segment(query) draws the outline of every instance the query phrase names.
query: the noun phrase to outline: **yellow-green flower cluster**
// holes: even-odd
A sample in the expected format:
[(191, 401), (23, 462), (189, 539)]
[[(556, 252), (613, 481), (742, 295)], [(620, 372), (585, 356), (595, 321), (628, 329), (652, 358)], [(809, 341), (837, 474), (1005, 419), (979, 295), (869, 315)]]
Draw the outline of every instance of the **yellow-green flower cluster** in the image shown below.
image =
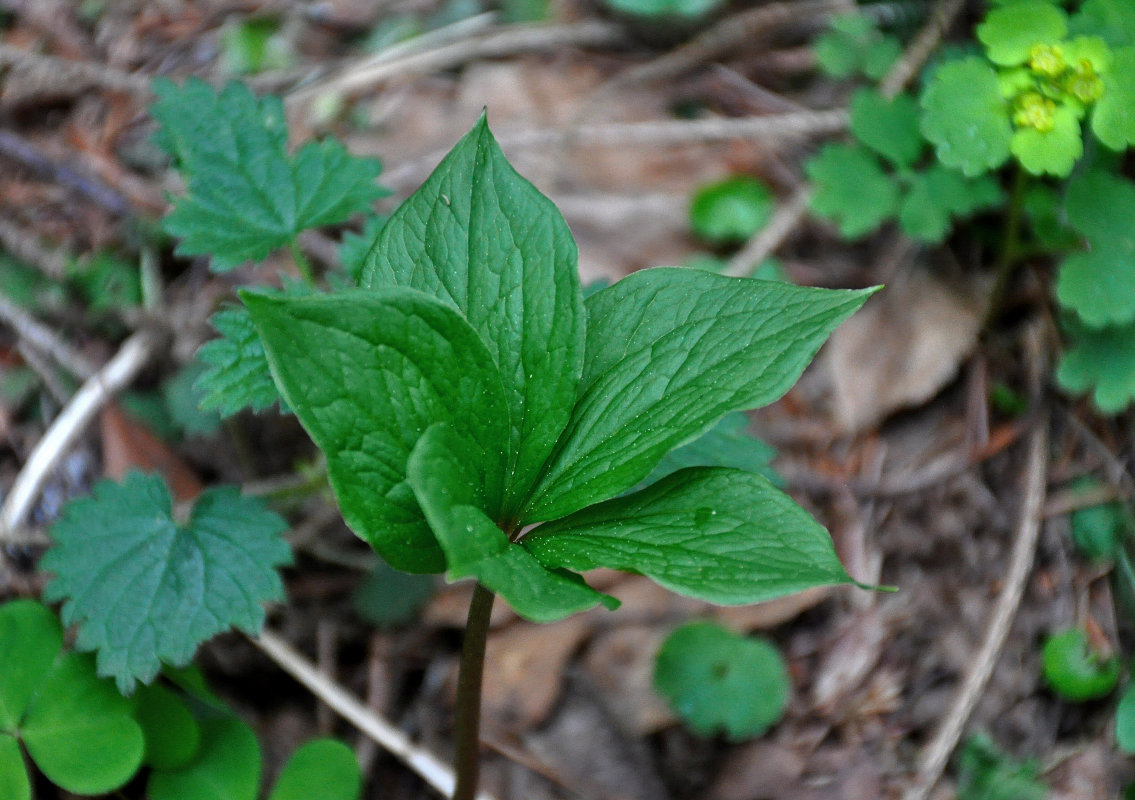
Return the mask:
[(1041, 133), (1050, 132), (1071, 122), (1082, 120), (1089, 108), (1104, 95), (1104, 76), (1111, 65), (1111, 52), (1104, 40), (1094, 37), (1078, 37), (1067, 41), (1033, 43), (1019, 63), (999, 65), (998, 74), (1002, 95), (1010, 105), (1012, 123), (1017, 130), (1032, 129)]

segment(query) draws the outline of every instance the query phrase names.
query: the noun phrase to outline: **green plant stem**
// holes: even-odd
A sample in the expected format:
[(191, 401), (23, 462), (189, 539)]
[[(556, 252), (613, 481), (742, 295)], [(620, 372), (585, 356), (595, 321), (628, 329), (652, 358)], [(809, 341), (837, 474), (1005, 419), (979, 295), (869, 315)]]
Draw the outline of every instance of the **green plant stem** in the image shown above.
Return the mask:
[(292, 238), (288, 246), (294, 262), (303, 280), (311, 287), (316, 287), (317, 283), (310, 262), (302, 251), (296, 238)]
[(987, 329), (999, 316), (1006, 292), (1017, 267), (1022, 261), (1023, 253), (1020, 242), (1021, 220), (1022, 222), (1025, 189), (1027, 185), (1027, 173), (1018, 164), (1014, 170), (1012, 187), (1001, 250), (996, 264), (994, 282), (982, 327)]
[(495, 596), (493, 592), (478, 583), (475, 588), (469, 611), (459, 666), (456, 697), (455, 740), (455, 759), (456, 786), (452, 800), (475, 800), (479, 778), (479, 736), (482, 680), (489, 623)]

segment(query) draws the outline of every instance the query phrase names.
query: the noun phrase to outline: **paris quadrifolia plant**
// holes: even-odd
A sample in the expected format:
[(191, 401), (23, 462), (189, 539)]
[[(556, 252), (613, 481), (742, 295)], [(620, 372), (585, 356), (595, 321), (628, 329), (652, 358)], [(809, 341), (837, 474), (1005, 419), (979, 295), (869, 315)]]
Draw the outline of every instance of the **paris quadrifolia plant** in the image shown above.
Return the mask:
[[(576, 244), (556, 207), (509, 165), (482, 116), (423, 184), (385, 223), (371, 221), (342, 247), (343, 270), (319, 276), (305, 261), (296, 240), (304, 228), (344, 222), (380, 196), (377, 161), (355, 158), (333, 141), (307, 143), (289, 154), (280, 103), (232, 83), (221, 92), (195, 81), (158, 84), (159, 141), (174, 156), (188, 186), (164, 224), (184, 254), (208, 257), (216, 271), (290, 249), (304, 282), (285, 281), (283, 289), (249, 288), (213, 319), (222, 336), (202, 350), (204, 403), (226, 415), (283, 401), (325, 456), (328, 479), (346, 524), (390, 565), (408, 573), (439, 573), (474, 585), (458, 679), (455, 799), (470, 800), (477, 784), (480, 690), (490, 609), (498, 596), (525, 619), (545, 623), (616, 600), (589, 586), (582, 574), (599, 566), (645, 575), (671, 590), (718, 604), (751, 604), (819, 585), (852, 583), (825, 529), (763, 475), (730, 466), (689, 466), (660, 476), (657, 469), (671, 451), (737, 422), (738, 412), (771, 403), (789, 390), (829, 334), (875, 290), (827, 290), (676, 268), (645, 269), (584, 298), (578, 277)], [(99, 650), (99, 668), (127, 687), (155, 676), (162, 662), (184, 663), (200, 641), (230, 623), (255, 631), (263, 616), (258, 603), (280, 596), (274, 569), (288, 559), (279, 539), (281, 520), (233, 490), (215, 490), (199, 499), (187, 524), (171, 519), (169, 496), (156, 478), (138, 477), (104, 488), (81, 509), (99, 531), (116, 529), (124, 515), (161, 542), (143, 566), (129, 536), (114, 554), (116, 575), (140, 569), (170, 578), (149, 588), (161, 626), (142, 610), (122, 624), (106, 617), (123, 588), (92, 587), (79, 573), (108, 560), (83, 544), (72, 513), (56, 532), (54, 596), (68, 599), (64, 615), (80, 625), (80, 647)], [(199, 623), (169, 614), (180, 586), (196, 592), (206, 611)]]

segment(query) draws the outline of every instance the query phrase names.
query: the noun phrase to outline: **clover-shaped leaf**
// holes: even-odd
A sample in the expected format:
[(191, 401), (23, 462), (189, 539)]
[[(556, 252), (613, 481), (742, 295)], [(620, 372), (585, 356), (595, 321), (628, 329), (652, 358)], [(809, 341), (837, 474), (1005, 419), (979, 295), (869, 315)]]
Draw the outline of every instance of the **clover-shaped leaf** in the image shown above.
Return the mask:
[(877, 158), (863, 147), (855, 145), (829, 144), (805, 164), (805, 171), (815, 188), (811, 203), (813, 211), (836, 222), (842, 236), (855, 239), (870, 232), (895, 213), (899, 200), (899, 191), (894, 180), (883, 169)]
[(174, 520), (170, 494), (159, 476), (131, 472), (120, 485), (106, 480), (95, 487), (93, 496), (71, 502), (51, 530), (55, 545), (40, 563), (44, 570), (55, 573), (44, 594), (54, 600), (64, 599), (63, 620), (79, 624), (78, 648), (98, 651), (99, 674), (113, 675), (123, 691), (133, 690), (136, 681), (150, 682), (164, 661), (179, 666), (189, 661), (200, 643), (233, 625), (253, 634), (258, 631), (265, 615), (261, 603), (282, 597), (282, 584), (275, 568), (290, 562), (290, 550), (280, 535), (287, 525), (256, 498), (242, 497), (235, 488), (217, 488), (206, 491), (197, 500), (186, 524)]
[(34, 764), (54, 783), (68, 791), (83, 794), (103, 794), (126, 784), (141, 766), (144, 747), (143, 732), (132, 715), (131, 703), (116, 691), (113, 684), (96, 676), (93, 659), (81, 653), (61, 653), (62, 629), (53, 612), (33, 601), (13, 601), (0, 607), (0, 787), (13, 791), (4, 797), (26, 798), (28, 782), (18, 748), (21, 740)]
[(1135, 324), (1092, 328), (1069, 320), (1066, 324), (1072, 342), (1061, 359), (1056, 375), (1057, 382), (1065, 389), (1074, 393), (1090, 392), (1097, 408), (1105, 414), (1115, 414), (1124, 410), (1135, 398)]
[(909, 166), (917, 160), (924, 147), (924, 141), (919, 130), (920, 111), (917, 101), (908, 94), (900, 94), (889, 101), (873, 89), (861, 89), (852, 97), (850, 129), (858, 140), (899, 167)]
[(774, 645), (764, 639), (743, 637), (715, 623), (693, 622), (676, 629), (665, 640), (657, 656), (654, 675), (654, 686), (696, 733), (708, 736), (722, 730), (731, 741), (740, 741), (761, 735), (781, 718), (791, 693), (791, 682), (784, 662)]
[(921, 125), (923, 135), (935, 145), (938, 157), (942, 164), (959, 169), (968, 176), (975, 176), (1000, 166), (1009, 156), (1013, 130), (998, 78), (991, 67), (981, 58), (970, 57), (941, 65), (923, 92), (920, 101), (924, 112)]
[(200, 747), (191, 762), (177, 769), (156, 769), (151, 773), (147, 785), (148, 800), (257, 800), (261, 770), (261, 751), (254, 732), (246, 723), (234, 717), (226, 715), (204, 719), (200, 726)]
[(135, 714), (143, 730), (145, 738), (145, 763), (157, 769), (175, 769), (185, 766), (198, 752), (201, 737), (200, 726), (182, 699), (174, 692), (159, 684), (141, 686), (135, 697), (136, 707)]
[(977, 30), (978, 39), (985, 45), (988, 57), (995, 64), (1009, 66), (1023, 63), (1029, 58), (1030, 52), (1036, 45), (1053, 43), (1063, 39), (1067, 31), (1067, 18), (1061, 9), (1044, 0), (1023, 0), (991, 11)]
[(357, 800), (361, 790), (362, 781), (357, 760), (351, 748), (337, 740), (324, 738), (309, 741), (294, 752), (282, 770), (270, 795), (269, 800), (349, 800)]

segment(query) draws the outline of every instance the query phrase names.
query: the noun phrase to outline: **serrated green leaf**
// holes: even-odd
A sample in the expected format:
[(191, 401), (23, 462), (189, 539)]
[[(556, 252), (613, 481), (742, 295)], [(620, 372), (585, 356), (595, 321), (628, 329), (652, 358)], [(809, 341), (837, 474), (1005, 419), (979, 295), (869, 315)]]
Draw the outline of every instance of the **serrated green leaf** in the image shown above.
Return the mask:
[(361, 279), (362, 287), (408, 286), (425, 291), (458, 308), (487, 345), (499, 369), (508, 402), (510, 424), (509, 445), (514, 458), (505, 505), (506, 513), (513, 512), (536, 478), (567, 421), (582, 365), (585, 325), (575, 243), (558, 209), (507, 162), (482, 116), (473, 129), (454, 148), (424, 184), (393, 215), (379, 235)]
[(1093, 133), (1104, 145), (1116, 151), (1121, 151), (1135, 143), (1135, 47), (1125, 47), (1114, 51), (1111, 68), (1103, 76), (1103, 93), (1095, 106), (1090, 122)]
[(482, 492), (477, 488), (478, 478), (467, 459), (469, 444), (448, 425), (438, 424), (431, 427), (419, 440), (410, 457), (407, 469), (408, 479), (445, 553), (448, 569), (447, 578), (452, 581), (471, 577), (504, 598), (519, 615), (534, 622), (549, 622), (591, 607), (604, 600), (603, 596), (589, 587), (577, 576), (547, 569), (520, 545), (510, 542), (508, 536), (481, 510)]
[(814, 185), (811, 207), (814, 212), (836, 222), (843, 237), (856, 238), (870, 232), (896, 213), (899, 197), (899, 191), (894, 178), (886, 173), (876, 157), (859, 145), (829, 144), (805, 164), (805, 172)]
[(181, 526), (173, 519), (170, 494), (159, 476), (131, 472), (120, 485), (106, 480), (95, 486), (93, 496), (71, 502), (50, 531), (55, 544), (41, 562), (41, 569), (56, 574), (45, 590), (45, 598), (65, 601), (62, 614), (65, 624), (79, 623), (78, 649), (98, 651), (99, 674), (114, 676), (122, 692), (131, 692), (137, 679), (147, 683), (158, 673), (162, 661), (181, 666), (191, 658), (200, 643), (233, 626), (255, 634), (264, 620), (263, 602), (282, 598), (284, 589), (275, 568), (290, 562), (290, 550), (280, 535), (287, 524), (255, 498), (242, 497), (235, 488), (210, 488), (197, 499), (187, 523)]
[(601, 566), (644, 574), (666, 588), (685, 595), (725, 605), (760, 602), (820, 585), (851, 582), (839, 561), (827, 531), (764, 477), (748, 472), (723, 468), (690, 468), (673, 474), (641, 491), (603, 503), (534, 529), (521, 541), (545, 566), (584, 571)]
[(495, 515), (501, 508), (509, 427), (505, 393), (493, 358), (474, 330), (451, 306), (412, 288), (344, 290), (329, 295), (289, 299), (246, 293), (242, 295), (262, 338), (276, 383), (303, 426), (327, 457), (329, 478), (347, 524), (394, 567), (411, 572), (441, 572), (445, 559), (405, 479), (406, 461), (419, 436), (435, 422), (450, 422), (476, 446), (466, 455), (473, 461), (484, 484), (485, 505)]
[(288, 156), (282, 106), (277, 98), (256, 99), (245, 85), (233, 82), (218, 93), (199, 80), (191, 79), (181, 89), (165, 79), (154, 82), (158, 100), (151, 112), (162, 126), (158, 141), (177, 158), (188, 179), (188, 190), (162, 224), (167, 233), (182, 239), (177, 252), (187, 255), (211, 255), (213, 270), (229, 270), (248, 260), (260, 260), (292, 241), (304, 229), (345, 221), (352, 213), (364, 211), (385, 192), (373, 182), (382, 169), (377, 160), (353, 157), (337, 141), (308, 142), (293, 156)]
[(1069, 224), (1088, 239), (1088, 250), (1068, 257), (1061, 265), (1056, 284), (1056, 294), (1060, 303), (1075, 310), (1090, 327), (1123, 326), (1135, 321), (1135, 241), (1135, 232), (1130, 223), (1135, 217), (1135, 184), (1119, 177), (1099, 172), (1092, 172), (1078, 177), (1069, 184), (1065, 204)]
[(1031, 127), (1018, 128), (1012, 135), (1010, 149), (1023, 168), (1035, 175), (1052, 175), (1058, 177), (1067, 177), (1083, 153), (1081, 125), (1074, 111), (1067, 106), (1057, 106), (1052, 114), (1053, 129), (1044, 131)]
[(782, 480), (770, 463), (777, 455), (775, 448), (748, 432), (749, 420), (743, 412), (732, 412), (725, 416), (709, 431), (692, 442), (669, 452), (645, 480), (644, 484), (651, 484), (676, 471), (691, 467), (728, 467), (762, 475), (776, 486)]
[(145, 742), (145, 764), (158, 769), (178, 769), (188, 764), (197, 754), (201, 739), (200, 727), (183, 700), (175, 693), (158, 684), (141, 687), (136, 696), (135, 716), (143, 730)]
[(26, 769), (23, 762), (23, 756), (19, 743), (14, 737), (4, 733), (0, 733), (0, 796), (12, 800), (32, 800), (31, 787)]
[(345, 744), (337, 740), (325, 738), (309, 741), (293, 753), (285, 765), (268, 800), (358, 800), (362, 787), (362, 778), (354, 752)]
[(673, 708), (697, 734), (707, 736), (723, 730), (731, 741), (740, 741), (759, 736), (780, 719), (787, 705), (791, 692), (791, 681), (784, 661), (776, 647), (765, 639), (743, 637), (715, 623), (692, 622), (676, 629), (667, 637), (657, 655), (653, 679), (656, 690), (667, 698)]
[(197, 755), (187, 766), (177, 770), (153, 770), (147, 785), (147, 797), (151, 800), (255, 800), (258, 792), (261, 768), (261, 751), (254, 732), (248, 725), (234, 717), (224, 716), (204, 720), (201, 724), (201, 745)]
[(1070, 20), (1070, 28), (1073, 33), (1099, 36), (1114, 48), (1135, 44), (1135, 6), (1127, 0), (1085, 0), (1079, 8), (1078, 13)]
[(968, 179), (956, 171), (935, 163), (926, 170), (911, 177), (910, 187), (899, 211), (899, 220), (903, 231), (914, 238), (935, 243), (942, 241), (949, 231), (953, 219), (966, 216), (978, 210), (998, 206), (1004, 198), (999, 185), (992, 177), (985, 175)]
[(1006, 102), (1002, 97), (997, 75), (982, 58), (969, 57), (942, 65), (935, 73), (923, 92), (920, 100), (923, 111), (921, 129), (924, 136), (935, 145), (938, 158), (943, 165), (955, 168), (972, 177), (999, 167), (1009, 157), (1013, 131)]
[(522, 518), (526, 523), (554, 519), (627, 490), (649, 474), (669, 450), (698, 438), (730, 411), (756, 408), (776, 400), (793, 384), (825, 338), (875, 290), (835, 291), (794, 286), (790, 284), (728, 277), (678, 267), (641, 270), (588, 298), (587, 358), (573, 414)]
[(132, 715), (131, 703), (117, 691), (112, 683), (96, 677), (93, 657), (80, 653), (68, 653), (58, 660), (43, 680), (43, 685), (30, 706), (21, 729), (24, 744), (37, 766), (52, 782), (68, 791), (80, 794), (104, 794), (127, 783), (141, 766), (144, 749), (143, 732)]
[(742, 174), (700, 186), (692, 197), (689, 214), (692, 228), (697, 235), (710, 242), (722, 244), (744, 241), (763, 227), (771, 216), (775, 205), (774, 197), (766, 185), (757, 179)]
[(1063, 356), (1056, 373), (1057, 382), (1066, 390), (1073, 393), (1091, 392), (1096, 407), (1105, 414), (1116, 414), (1124, 410), (1135, 398), (1135, 324), (1094, 329), (1071, 321), (1067, 324), (1071, 338), (1071, 344)]
[(1067, 18), (1061, 9), (1044, 0), (1024, 0), (991, 11), (977, 30), (977, 37), (985, 46), (988, 57), (993, 63), (1004, 66), (1021, 64), (1027, 61), (1033, 47), (1039, 44), (1051, 44), (1063, 39), (1067, 31)]
[(907, 94), (901, 93), (889, 100), (874, 90), (865, 88), (856, 92), (851, 101), (851, 113), (850, 128), (854, 136), (862, 143), (900, 167), (911, 165), (918, 159), (924, 146), (924, 141), (919, 130), (920, 109), (916, 100)]
[(0, 606), (0, 732), (16, 733), (30, 703), (62, 648), (63, 630), (57, 617), (52, 611), (32, 600), (15, 600)]

